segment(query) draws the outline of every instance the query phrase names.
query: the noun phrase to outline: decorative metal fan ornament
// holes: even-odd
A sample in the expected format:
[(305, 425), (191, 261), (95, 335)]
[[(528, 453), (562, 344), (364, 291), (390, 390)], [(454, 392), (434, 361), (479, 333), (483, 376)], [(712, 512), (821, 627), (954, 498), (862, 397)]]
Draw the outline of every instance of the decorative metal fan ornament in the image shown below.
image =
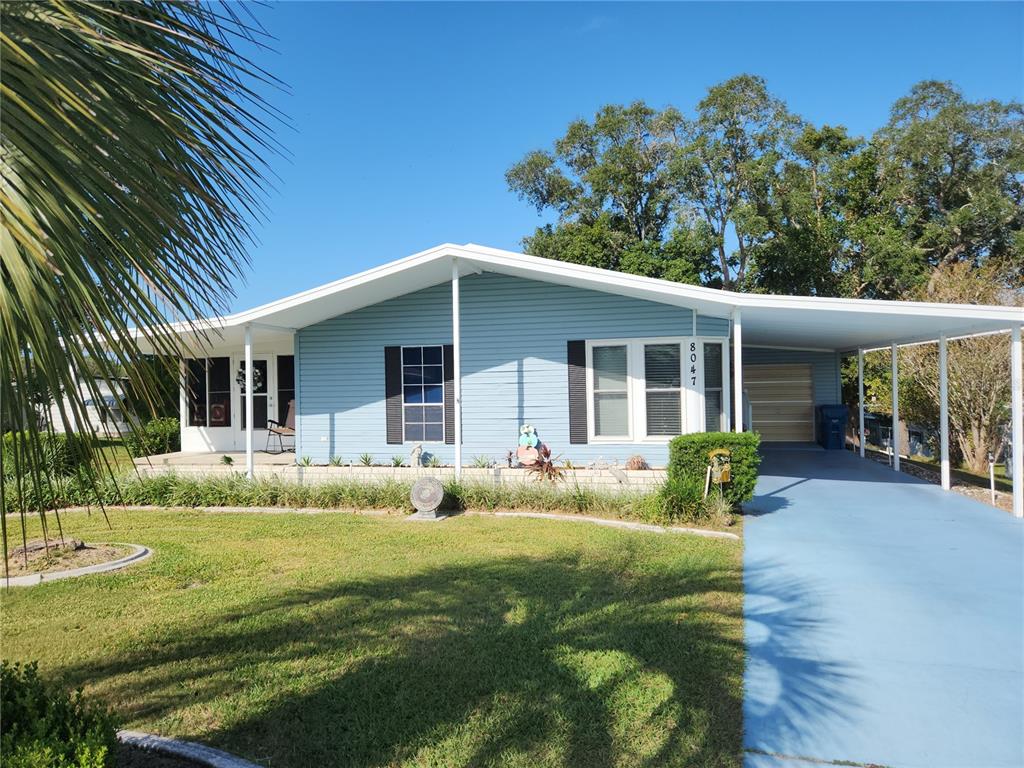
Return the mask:
[(417, 480), (412, 487), (410, 494), (411, 503), (418, 512), (424, 515), (435, 514), (443, 499), (444, 491), (442, 483), (435, 477), (424, 477)]

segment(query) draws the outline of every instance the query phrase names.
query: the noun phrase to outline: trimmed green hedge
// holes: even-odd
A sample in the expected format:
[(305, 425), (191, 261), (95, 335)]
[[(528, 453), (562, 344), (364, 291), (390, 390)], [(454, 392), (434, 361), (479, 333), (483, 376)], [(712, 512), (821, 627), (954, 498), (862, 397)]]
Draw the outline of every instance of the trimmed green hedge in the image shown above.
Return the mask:
[[(16, 510), (22, 500), (29, 511), (84, 505), (150, 505), (168, 507), (219, 507), (224, 506), (257, 507), (374, 509), (412, 512), (409, 483), (393, 481), (378, 483), (343, 481), (303, 484), (272, 478), (248, 480), (239, 472), (226, 476), (201, 478), (165, 474), (146, 477), (131, 475), (115, 482), (101, 478), (94, 487), (85, 479), (63, 478), (38, 490), (30, 485), (23, 488), (24, 496), (19, 499), (14, 483), (4, 486), (5, 506)], [(604, 515), (656, 523), (667, 523), (699, 517), (695, 505), (689, 501), (682, 505), (665, 504), (662, 493), (613, 493), (596, 491), (568, 484), (560, 487), (547, 483), (501, 486), (447, 482), (445, 486), (444, 508), (460, 510), (523, 510)]]
[(667, 489), (676, 483), (699, 481), (702, 489), (709, 460), (709, 452), (722, 447), (731, 451), (731, 482), (723, 485), (722, 489), (725, 499), (735, 506), (752, 499), (758, 475), (760, 460), (758, 450), (760, 439), (757, 433), (710, 432), (688, 434), (674, 438), (670, 444)]
[[(149, 505), (169, 507), (213, 507), (226, 506), (339, 508), (413, 511), (409, 498), (411, 483), (396, 481), (373, 483), (345, 480), (303, 484), (276, 478), (260, 478), (250, 481), (240, 472), (224, 476), (200, 478), (171, 474), (162, 474), (149, 477), (130, 475), (115, 482), (103, 478), (94, 486), (74, 478), (60, 480), (43, 489), (46, 498), (40, 498), (32, 487), (25, 488), (25, 500), (30, 510), (82, 505)], [(514, 486), (463, 484), (448, 482), (445, 486), (445, 507), (452, 509), (533, 509), (543, 511), (597, 512), (611, 514), (619, 511), (647, 518), (648, 510), (640, 511), (641, 501), (650, 499), (652, 495), (603, 493), (571, 486), (557, 487), (542, 483)], [(17, 501), (13, 484), (4, 489), (11, 509)]]
[(0, 718), (2, 725), (0, 736), (0, 753), (7, 768), (112, 768), (115, 764), (116, 726), (107, 712), (84, 701), (80, 690), (70, 695), (61, 689), (47, 685), (41, 680), (35, 663), (24, 665), (1, 662), (0, 667)]
[(171, 417), (151, 419), (136, 431), (129, 432), (124, 439), (125, 446), (130, 455), (135, 458), (179, 451), (181, 446), (179, 419)]
[[(38, 468), (41, 474), (52, 478), (74, 475), (86, 461), (87, 454), (82, 438), (76, 434), (40, 434), (41, 452)], [(22, 475), (28, 475), (30, 466), (35, 462), (28, 440), (27, 432), (8, 432), (3, 435), (2, 447), (3, 455), (3, 475), (7, 478), (15, 477), (16, 464), (15, 457), (17, 453), (17, 463)]]

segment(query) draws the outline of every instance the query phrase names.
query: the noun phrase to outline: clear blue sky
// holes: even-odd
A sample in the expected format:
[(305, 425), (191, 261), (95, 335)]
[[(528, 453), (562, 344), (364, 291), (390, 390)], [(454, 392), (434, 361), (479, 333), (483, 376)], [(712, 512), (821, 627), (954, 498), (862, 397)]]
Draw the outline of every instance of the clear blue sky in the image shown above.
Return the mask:
[(290, 116), (292, 127), (278, 133), (291, 156), (272, 162), (279, 179), (269, 199), (269, 221), (259, 225), (247, 284), (240, 285), (232, 309), (243, 309), (407, 255), (445, 241), (479, 243), (513, 249), (542, 219), (506, 188), (503, 172), (530, 149), (548, 147), (574, 117), (590, 117), (600, 105), (641, 99), (657, 107), (673, 104), (689, 115), (708, 87), (742, 71), (763, 75), (771, 91), (807, 120), (845, 124), (854, 134), (869, 134), (886, 121), (890, 105), (916, 82), (928, 78), (953, 80), (972, 99), (1021, 100), (1024, 89), (1024, 4), (941, 3), (497, 4), (348, 4), (328, 2), (281, 2), (254, 11), (275, 39), (275, 51), (259, 54), (258, 63), (288, 84), (291, 92), (272, 94), (272, 102)]

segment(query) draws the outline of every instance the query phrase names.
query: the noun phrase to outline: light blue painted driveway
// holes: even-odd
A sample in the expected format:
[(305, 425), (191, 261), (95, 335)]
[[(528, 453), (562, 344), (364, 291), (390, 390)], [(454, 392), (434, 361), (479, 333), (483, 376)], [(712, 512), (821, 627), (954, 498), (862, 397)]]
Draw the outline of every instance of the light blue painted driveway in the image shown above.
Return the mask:
[(764, 756), (756, 752), (902, 767), (1019, 768), (1024, 765), (1024, 523), (1003, 512), (842, 451), (766, 450), (751, 517), (745, 521), (745, 610), (748, 650), (745, 703), (746, 767), (800, 766), (799, 762)]

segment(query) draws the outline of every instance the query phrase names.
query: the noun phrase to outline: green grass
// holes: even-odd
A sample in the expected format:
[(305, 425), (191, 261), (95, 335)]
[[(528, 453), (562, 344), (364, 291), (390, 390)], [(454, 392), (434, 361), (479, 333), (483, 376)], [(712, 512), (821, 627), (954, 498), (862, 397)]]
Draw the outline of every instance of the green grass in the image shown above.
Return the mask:
[(3, 597), (3, 658), (15, 660), (39, 659), (43, 675), (84, 689), (112, 709), (125, 726), (206, 742), (269, 766), (645, 766), (650, 765), (739, 766), (741, 762), (743, 630), (740, 542), (631, 532), (553, 521), (461, 516), (437, 524), (335, 513), (313, 515), (114, 511), (108, 531), (100, 515), (65, 514), (65, 533), (88, 540), (129, 541), (153, 547), (153, 559), (128, 570), (8, 592)]
[(104, 438), (99, 440), (99, 453), (97, 459), (97, 469), (104, 473), (110, 470), (119, 472), (129, 469), (133, 466), (133, 461), (124, 444), (123, 440), (118, 438)]

